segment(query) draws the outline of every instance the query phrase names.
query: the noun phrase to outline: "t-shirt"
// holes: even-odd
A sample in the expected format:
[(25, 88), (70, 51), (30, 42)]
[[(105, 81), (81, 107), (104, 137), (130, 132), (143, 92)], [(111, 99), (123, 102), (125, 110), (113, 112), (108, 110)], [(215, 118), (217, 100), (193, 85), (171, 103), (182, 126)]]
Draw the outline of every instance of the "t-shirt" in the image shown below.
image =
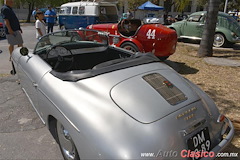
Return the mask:
[[(16, 31), (21, 30), (20, 25), (18, 18), (17, 18), (15, 13), (13, 12), (12, 8), (6, 5), (4, 5), (1, 10), (1, 14), (3, 19), (5, 19), (9, 20), (10, 25), (13, 31)], [(6, 34), (9, 34), (9, 32), (5, 24), (5, 28)]]
[(53, 17), (55, 16), (56, 16), (56, 14), (55, 12), (51, 10), (47, 10), (45, 13), (45, 15), (52, 16), (52, 17), (44, 17), (46, 18), (46, 22), (49, 23), (54, 23), (55, 21), (55, 19), (56, 17)]
[(36, 20), (35, 24), (36, 30), (36, 36), (37, 40), (40, 36), (41, 38), (41, 36), (38, 31), (37, 28), (39, 28), (44, 36), (46, 33), (46, 29), (45, 25), (46, 27), (45, 23), (40, 21), (41, 20)]

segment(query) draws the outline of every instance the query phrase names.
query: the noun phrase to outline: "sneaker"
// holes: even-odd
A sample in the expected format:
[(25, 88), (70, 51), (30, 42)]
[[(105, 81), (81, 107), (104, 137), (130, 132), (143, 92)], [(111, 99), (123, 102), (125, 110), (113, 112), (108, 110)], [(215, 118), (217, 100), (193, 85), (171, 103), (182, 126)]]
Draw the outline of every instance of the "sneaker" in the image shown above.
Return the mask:
[(17, 73), (13, 70), (11, 70), (10, 73), (11, 75), (15, 75)]

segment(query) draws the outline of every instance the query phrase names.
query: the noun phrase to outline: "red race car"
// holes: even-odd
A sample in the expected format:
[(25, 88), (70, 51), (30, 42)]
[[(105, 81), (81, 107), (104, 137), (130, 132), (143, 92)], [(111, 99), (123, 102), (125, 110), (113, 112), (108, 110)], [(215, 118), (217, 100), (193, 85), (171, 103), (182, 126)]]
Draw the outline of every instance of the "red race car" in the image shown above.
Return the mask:
[(151, 52), (155, 54), (155, 56), (159, 57), (159, 59), (164, 60), (166, 59), (175, 52), (176, 47), (177, 43), (177, 35), (175, 31), (164, 26), (160, 24), (142, 24), (141, 20), (137, 19), (124, 19), (118, 23), (104, 24), (96, 24), (87, 26), (88, 29), (93, 29), (101, 31), (104, 31), (109, 33), (109, 40), (110, 44), (130, 50), (134, 52)]

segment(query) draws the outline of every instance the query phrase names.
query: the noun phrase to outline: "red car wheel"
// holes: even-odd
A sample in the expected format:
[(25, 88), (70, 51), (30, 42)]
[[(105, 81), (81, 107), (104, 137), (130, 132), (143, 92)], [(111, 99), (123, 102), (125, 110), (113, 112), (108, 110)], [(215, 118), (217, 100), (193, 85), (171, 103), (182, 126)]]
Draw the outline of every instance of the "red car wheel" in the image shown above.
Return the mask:
[(120, 47), (126, 49), (126, 50), (130, 50), (130, 51), (134, 52), (134, 53), (139, 51), (138, 47), (134, 44), (130, 42), (125, 42), (127, 43), (123, 43)]

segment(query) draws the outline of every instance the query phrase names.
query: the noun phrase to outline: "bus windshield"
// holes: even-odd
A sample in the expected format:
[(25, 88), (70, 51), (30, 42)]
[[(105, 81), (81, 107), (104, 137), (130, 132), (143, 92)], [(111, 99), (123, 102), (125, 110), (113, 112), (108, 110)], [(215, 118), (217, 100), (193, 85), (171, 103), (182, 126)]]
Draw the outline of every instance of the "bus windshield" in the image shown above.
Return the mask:
[(116, 8), (117, 7), (111, 6), (100, 6), (99, 21), (102, 22), (110, 22), (108, 21), (112, 22), (116, 21), (117, 23), (118, 19), (118, 14)]

